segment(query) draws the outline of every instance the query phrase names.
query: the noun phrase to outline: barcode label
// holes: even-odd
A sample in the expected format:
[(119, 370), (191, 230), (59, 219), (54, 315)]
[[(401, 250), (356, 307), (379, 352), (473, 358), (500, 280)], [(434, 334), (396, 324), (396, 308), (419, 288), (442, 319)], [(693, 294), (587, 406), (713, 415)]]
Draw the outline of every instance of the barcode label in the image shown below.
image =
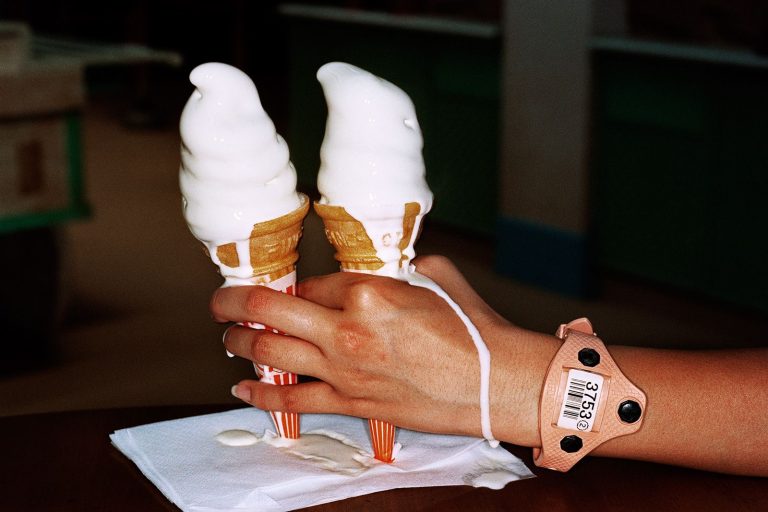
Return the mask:
[(581, 431), (592, 431), (602, 390), (604, 379), (601, 375), (571, 368), (568, 373), (565, 395), (557, 422), (558, 427)]

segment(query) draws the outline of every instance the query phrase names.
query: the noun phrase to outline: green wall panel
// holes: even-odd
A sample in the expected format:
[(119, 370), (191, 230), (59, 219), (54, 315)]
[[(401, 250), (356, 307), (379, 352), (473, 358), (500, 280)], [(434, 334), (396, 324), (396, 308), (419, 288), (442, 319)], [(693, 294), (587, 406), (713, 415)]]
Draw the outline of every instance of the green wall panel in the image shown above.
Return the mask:
[[(290, 123), (288, 139), (301, 186), (308, 190), (314, 189), (319, 165), (319, 154), (327, 113), (322, 91), (315, 77), (316, 69), (329, 61), (344, 61), (361, 67), (394, 83), (404, 90), (414, 102), (425, 140), (424, 154), (428, 181), (435, 195), (435, 204), (429, 218), (451, 226), (487, 235), (493, 234), (497, 211), (500, 42), (496, 39), (487, 39), (305, 19), (291, 19), (291, 58)], [(477, 186), (467, 187), (468, 175), (477, 181)]]
[(593, 169), (594, 222), (599, 265), (738, 304), (768, 310), (768, 273), (764, 255), (768, 250), (765, 233), (768, 222), (768, 163), (765, 140), (768, 131), (768, 72), (720, 65), (682, 63), (674, 60), (597, 55), (595, 71), (595, 131)]

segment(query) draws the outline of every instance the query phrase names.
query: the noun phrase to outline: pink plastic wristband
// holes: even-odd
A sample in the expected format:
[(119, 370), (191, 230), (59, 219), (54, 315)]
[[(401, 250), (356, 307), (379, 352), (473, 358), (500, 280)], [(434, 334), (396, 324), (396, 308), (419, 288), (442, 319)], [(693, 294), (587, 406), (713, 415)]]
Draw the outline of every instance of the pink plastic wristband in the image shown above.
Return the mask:
[(636, 432), (641, 426), (645, 415), (646, 399), (644, 392), (631, 383), (621, 372), (603, 343), (594, 333), (591, 323), (584, 317), (558, 327), (557, 336), (564, 342), (550, 364), (543, 387), (539, 407), (539, 428), (542, 446), (533, 449), (534, 463), (538, 466), (565, 472), (596, 447), (613, 438)]

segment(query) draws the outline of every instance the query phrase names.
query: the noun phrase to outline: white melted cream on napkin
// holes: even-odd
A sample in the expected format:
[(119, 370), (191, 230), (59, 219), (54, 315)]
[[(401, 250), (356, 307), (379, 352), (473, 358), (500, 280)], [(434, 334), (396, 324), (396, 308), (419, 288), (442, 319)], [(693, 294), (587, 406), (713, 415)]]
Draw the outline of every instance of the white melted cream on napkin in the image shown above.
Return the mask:
[(261, 442), (266, 443), (291, 455), (311, 462), (323, 468), (333, 472), (349, 475), (357, 475), (372, 466), (372, 460), (369, 454), (351, 440), (340, 434), (329, 431), (322, 431), (302, 432), (300, 439), (289, 439), (281, 437), (272, 432), (266, 432), (262, 437), (248, 431), (236, 429), (224, 431), (216, 435), (216, 439), (225, 446), (248, 446)]
[(361, 419), (334, 415), (302, 415), (302, 438), (295, 441), (281, 439), (270, 431), (273, 427), (268, 413), (250, 407), (220, 413), (150, 424), (116, 431), (110, 436), (114, 445), (129, 458), (168, 499), (184, 511), (286, 511), (395, 488), (464, 485), (499, 489), (512, 481), (533, 476), (521, 461), (502, 448), (492, 449), (483, 439), (457, 436), (426, 434), (399, 428), (397, 440), (402, 447), (394, 464), (382, 463), (361, 447), (369, 445), (367, 422)]

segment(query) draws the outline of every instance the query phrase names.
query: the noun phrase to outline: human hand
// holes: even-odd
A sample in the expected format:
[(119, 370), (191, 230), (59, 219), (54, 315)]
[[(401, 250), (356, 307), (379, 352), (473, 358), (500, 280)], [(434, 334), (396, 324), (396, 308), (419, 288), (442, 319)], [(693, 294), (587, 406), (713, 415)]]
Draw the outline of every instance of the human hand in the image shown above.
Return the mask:
[[(447, 304), (431, 291), (388, 278), (354, 273), (340, 273), (310, 279), (299, 284), (297, 298), (260, 286), (218, 289), (211, 301), (213, 317), (220, 322), (254, 321), (267, 324), (289, 334), (283, 335), (236, 326), (229, 327), (225, 337), (226, 348), (236, 355), (321, 380), (280, 387), (246, 379), (233, 388), (237, 396), (260, 409), (302, 413), (335, 413), (389, 421), (398, 426), (424, 431), (480, 436), (478, 356), (467, 330)], [(648, 394), (650, 405), (642, 429), (634, 435), (615, 438), (596, 448), (595, 454), (646, 460), (739, 474), (768, 475), (766, 421), (758, 405), (765, 402), (764, 370), (768, 356), (766, 350), (676, 351), (611, 345), (611, 352), (617, 363), (631, 380)], [(418, 271), (431, 278), (447, 292), (478, 328), (491, 354), (491, 422), (495, 438), (525, 446), (540, 446), (538, 431), (538, 402), (545, 373), (561, 342), (553, 336), (532, 332), (510, 325), (483, 302), (447, 258), (423, 256), (416, 261)], [(714, 382), (703, 368), (717, 368), (723, 378)], [(737, 393), (732, 386), (717, 386), (717, 382), (741, 381)]]
[[(466, 328), (447, 303), (431, 291), (389, 278), (355, 273), (338, 273), (306, 280), (298, 285), (298, 298), (261, 287), (219, 288), (211, 301), (211, 310), (217, 321), (253, 321), (270, 325), (286, 335), (234, 325), (225, 333), (225, 347), (233, 354), (292, 372), (317, 377), (317, 381), (288, 386), (274, 386), (247, 379), (234, 388), (235, 395), (261, 409), (294, 412), (334, 413), (385, 420), (401, 427), (424, 431), (480, 436), (480, 372), (477, 351)], [(416, 262), (418, 271), (435, 281), (450, 295), (477, 327), (492, 353), (491, 412), (496, 438), (522, 441), (535, 436), (536, 405), (543, 375), (551, 355), (543, 357), (544, 367), (528, 364), (541, 345), (526, 346), (531, 334), (508, 324), (481, 299), (447, 259), (440, 257), (421, 257)], [(541, 373), (541, 378), (532, 375), (532, 371)]]

